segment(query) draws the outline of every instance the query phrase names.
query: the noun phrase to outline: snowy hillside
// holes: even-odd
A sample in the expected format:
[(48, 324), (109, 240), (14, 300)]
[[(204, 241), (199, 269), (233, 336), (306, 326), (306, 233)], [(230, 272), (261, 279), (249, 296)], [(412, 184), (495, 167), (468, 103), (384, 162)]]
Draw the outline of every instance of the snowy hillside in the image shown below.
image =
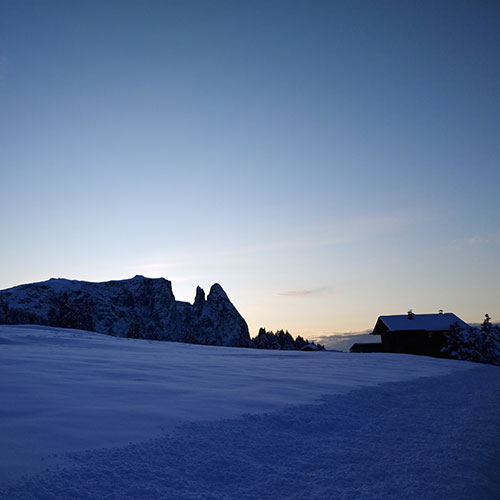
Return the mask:
[(94, 333), (33, 326), (0, 326), (0, 498), (5, 499), (287, 499), (498, 499), (500, 490), (497, 471), (500, 464), (500, 368), (457, 361), (405, 355), (253, 350), (118, 338)]
[(98, 283), (64, 279), (52, 279), (38, 283), (25, 284), (0, 291), (0, 324), (40, 324), (66, 328), (76, 328), (123, 337), (178, 341), (207, 345), (248, 346), (250, 339), (247, 325), (219, 284), (213, 284), (206, 299), (203, 289), (197, 287), (194, 303), (176, 301), (172, 289), (171, 282), (163, 278), (153, 279), (135, 275), (132, 279)]

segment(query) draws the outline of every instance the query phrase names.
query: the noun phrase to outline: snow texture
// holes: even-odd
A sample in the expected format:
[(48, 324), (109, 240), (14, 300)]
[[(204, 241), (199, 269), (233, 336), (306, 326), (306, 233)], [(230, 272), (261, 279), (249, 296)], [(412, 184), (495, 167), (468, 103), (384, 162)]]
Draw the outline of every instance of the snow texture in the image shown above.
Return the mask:
[(464, 362), (404, 355), (323, 352), (263, 351), (113, 338), (91, 333), (32, 327), (0, 327), (0, 478), (0, 498), (7, 499), (305, 499), (498, 499), (500, 491), (498, 476), (500, 441), (500, 368)]

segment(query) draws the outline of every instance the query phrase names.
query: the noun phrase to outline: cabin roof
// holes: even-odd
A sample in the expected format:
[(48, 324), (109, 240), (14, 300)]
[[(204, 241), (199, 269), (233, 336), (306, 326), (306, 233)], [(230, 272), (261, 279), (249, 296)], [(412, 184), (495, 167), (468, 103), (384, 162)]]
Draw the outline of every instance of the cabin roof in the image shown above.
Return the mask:
[(305, 345), (300, 349), (303, 350), (312, 350), (316, 351), (320, 349), (319, 348), (318, 346), (314, 344), (309, 343)]
[(380, 334), (385, 332), (406, 331), (448, 331), (454, 323), (458, 323), (460, 327), (467, 328), (470, 326), (452, 313), (424, 314), (417, 314), (413, 313), (410, 320), (410, 315), (406, 314), (402, 315), (391, 315), (379, 316), (372, 334)]

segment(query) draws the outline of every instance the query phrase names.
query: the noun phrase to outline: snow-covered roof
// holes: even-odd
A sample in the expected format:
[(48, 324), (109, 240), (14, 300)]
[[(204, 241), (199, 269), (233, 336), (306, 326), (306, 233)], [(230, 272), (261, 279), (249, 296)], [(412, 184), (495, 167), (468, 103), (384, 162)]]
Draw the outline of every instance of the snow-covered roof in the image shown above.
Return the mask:
[(398, 331), (412, 331), (416, 330), (423, 331), (444, 331), (449, 330), (451, 326), (455, 323), (464, 328), (468, 328), (469, 325), (452, 313), (424, 314), (416, 314), (412, 314), (379, 316), (373, 332), (373, 334), (379, 334), (387, 331), (391, 332)]
[(303, 350), (312, 350), (316, 351), (320, 349), (319, 348), (318, 346), (314, 344), (309, 343), (305, 345), (300, 349)]

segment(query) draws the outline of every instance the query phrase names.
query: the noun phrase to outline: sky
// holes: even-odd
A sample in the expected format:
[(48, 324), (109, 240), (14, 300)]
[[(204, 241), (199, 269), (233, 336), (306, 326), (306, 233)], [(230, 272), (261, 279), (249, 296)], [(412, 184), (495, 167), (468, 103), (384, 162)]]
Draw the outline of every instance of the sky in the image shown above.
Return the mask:
[(0, 288), (57, 277), (95, 281), (130, 278), (137, 274), (171, 279), (177, 300), (193, 301), (197, 284), (207, 290), (214, 281), (221, 284), (255, 335), (259, 327), (288, 329), (293, 335), (315, 336), (372, 329), (379, 314), (452, 311), (466, 321), (480, 322), (486, 312), (500, 321), (500, 4), (495, 1), (318, 1), (194, 1), (111, 1), (0, 0)]

